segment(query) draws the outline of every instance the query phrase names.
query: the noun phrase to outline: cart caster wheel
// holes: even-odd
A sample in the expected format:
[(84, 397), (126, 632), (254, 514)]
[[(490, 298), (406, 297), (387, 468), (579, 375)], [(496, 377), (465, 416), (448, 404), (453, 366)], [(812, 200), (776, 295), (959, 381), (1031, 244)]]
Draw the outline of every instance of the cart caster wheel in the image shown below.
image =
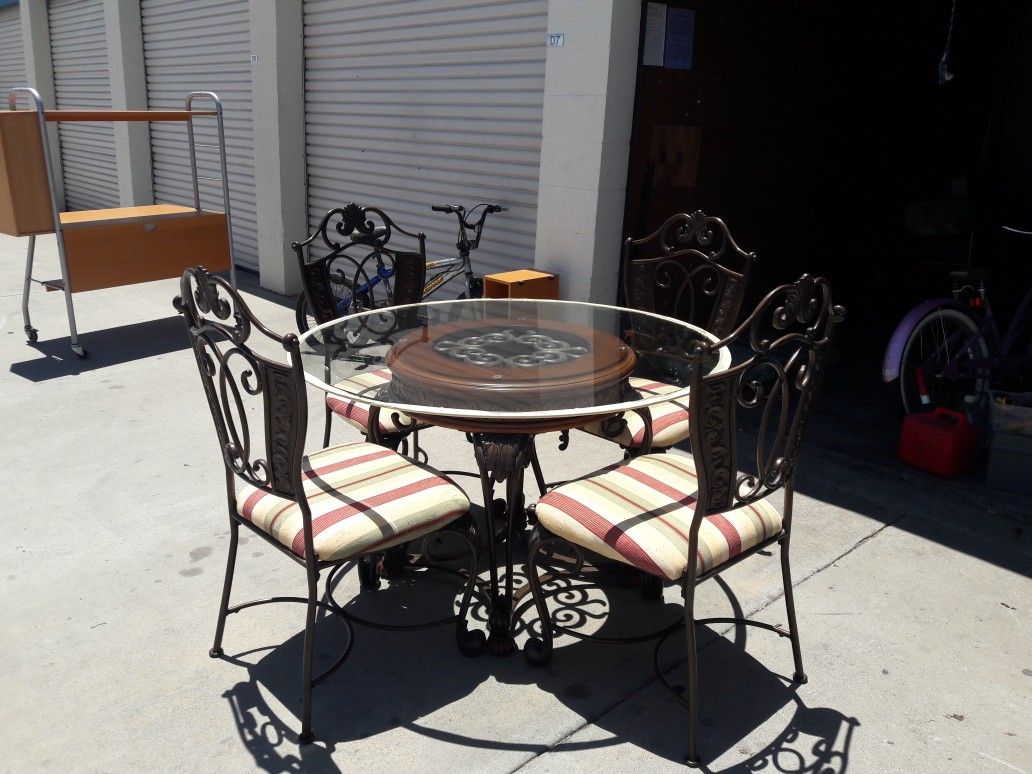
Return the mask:
[(546, 645), (542, 639), (534, 637), (528, 640), (524, 647), (524, 656), (527, 663), (533, 666), (542, 667), (549, 661), (551, 654), (551, 647)]
[(314, 732), (309, 731), (303, 733), (299, 735), (299, 745), (309, 745), (313, 743), (315, 738)]
[(80, 345), (72, 345), (71, 349), (74, 354), (80, 359), (85, 360), (89, 358), (89, 352), (84, 346)]
[(468, 630), (464, 625), (457, 630), (456, 639), (460, 652), (467, 657), (477, 657), (482, 655), (486, 648), (487, 639), (485, 633), (480, 629)]
[(36, 329), (30, 327), (26, 327), (25, 332), (29, 343), (34, 343), (38, 342), (39, 337), (38, 332)]
[(211, 648), (209, 651), (209, 656), (214, 659), (221, 658), (224, 653), (223, 649), (221, 648)]

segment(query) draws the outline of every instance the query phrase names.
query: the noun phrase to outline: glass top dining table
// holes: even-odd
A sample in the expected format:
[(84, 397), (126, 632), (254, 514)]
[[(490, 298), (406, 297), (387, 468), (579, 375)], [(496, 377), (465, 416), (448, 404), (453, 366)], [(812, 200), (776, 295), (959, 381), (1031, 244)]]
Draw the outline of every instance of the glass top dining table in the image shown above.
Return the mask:
[[(542, 300), (464, 299), (385, 308), (357, 313), (314, 328), (301, 336), (301, 355), (308, 384), (346, 400), (359, 401), (465, 431), (511, 432), (558, 430), (584, 425), (592, 420), (670, 400), (687, 398), (692, 371), (688, 359), (698, 341), (715, 342), (710, 333), (679, 320), (646, 312), (584, 302)], [(679, 389), (658, 394), (632, 387), (633, 376), (659, 380)], [(726, 347), (710, 360), (710, 370), (726, 370), (731, 359)]]
[[(532, 467), (542, 495), (547, 488), (537, 456), (534, 435), (551, 431), (565, 432), (599, 419), (617, 419), (630, 409), (644, 413), (654, 403), (687, 398), (692, 378), (691, 357), (700, 342), (715, 342), (715, 337), (694, 325), (650, 313), (591, 303), (545, 300), (473, 299), (422, 303), (361, 312), (316, 327), (301, 336), (301, 356), (307, 383), (348, 401), (358, 401), (440, 427), (464, 431), (473, 446), (481, 484), (488, 535), (512, 535), (525, 521), (523, 480), (525, 467)], [(487, 651), (499, 657), (513, 652), (513, 541), (504, 539), (504, 572), (500, 577), (494, 539), (488, 539), (488, 569), (490, 582)], [(721, 346), (705, 363), (709, 371), (727, 369), (731, 354)], [(377, 440), (378, 421), (369, 422), (370, 440)], [(504, 484), (504, 498), (495, 501), (495, 486)], [(667, 385), (661, 392), (649, 389), (654, 380)]]

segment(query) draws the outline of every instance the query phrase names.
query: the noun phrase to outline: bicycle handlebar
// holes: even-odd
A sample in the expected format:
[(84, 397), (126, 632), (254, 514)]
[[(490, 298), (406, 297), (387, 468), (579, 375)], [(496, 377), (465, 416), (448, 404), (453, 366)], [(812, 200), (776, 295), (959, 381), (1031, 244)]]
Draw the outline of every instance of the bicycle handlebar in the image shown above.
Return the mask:
[[(488, 214), (502, 212), (505, 208), (497, 204), (481, 203), (467, 209), (463, 205), (449, 204), (431, 205), (431, 211), (457, 215), (459, 227), (459, 237), (456, 243), (460, 253), (467, 253), (478, 248), (484, 224)], [(471, 220), (468, 216), (480, 208), (484, 208), (477, 218)], [(466, 233), (466, 229), (472, 229), (474, 233), (474, 239), (469, 239)]]

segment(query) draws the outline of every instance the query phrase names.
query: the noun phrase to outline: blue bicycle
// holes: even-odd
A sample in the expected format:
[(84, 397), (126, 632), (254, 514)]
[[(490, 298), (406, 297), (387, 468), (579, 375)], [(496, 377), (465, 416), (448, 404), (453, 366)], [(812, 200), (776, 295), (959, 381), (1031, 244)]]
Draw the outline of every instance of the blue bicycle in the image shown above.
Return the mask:
[[(483, 278), (473, 272), (470, 253), (478, 248), (487, 216), (506, 209), (496, 204), (480, 203), (468, 209), (461, 205), (451, 204), (431, 206), (432, 211), (456, 215), (458, 226), (456, 248), (458, 253), (457, 257), (428, 260), (425, 264), (428, 276), (422, 290), (422, 297), (426, 298), (451, 280), (463, 275), (465, 288), (458, 298), (480, 298), (483, 294)], [(391, 284), (395, 271), (393, 264), (377, 261), (354, 276), (337, 273), (332, 277), (332, 291), (338, 316), (389, 305), (393, 294)], [(302, 294), (297, 301), (296, 320), (299, 331), (303, 333), (316, 325), (317, 321), (311, 312), (306, 295)], [(374, 229), (362, 239), (372, 243), (384, 236), (383, 230)]]

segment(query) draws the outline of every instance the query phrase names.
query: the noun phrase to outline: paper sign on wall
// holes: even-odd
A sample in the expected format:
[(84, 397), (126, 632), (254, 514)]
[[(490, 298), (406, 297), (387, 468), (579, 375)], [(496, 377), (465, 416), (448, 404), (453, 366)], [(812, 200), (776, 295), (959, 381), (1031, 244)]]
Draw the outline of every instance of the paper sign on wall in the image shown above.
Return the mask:
[(655, 2), (648, 2), (647, 9), (644, 36), (642, 65), (663, 67), (664, 61), (667, 7), (665, 3)]
[(681, 8), (668, 8), (666, 16), (664, 67), (671, 69), (691, 70), (693, 65), (694, 29), (694, 10)]

